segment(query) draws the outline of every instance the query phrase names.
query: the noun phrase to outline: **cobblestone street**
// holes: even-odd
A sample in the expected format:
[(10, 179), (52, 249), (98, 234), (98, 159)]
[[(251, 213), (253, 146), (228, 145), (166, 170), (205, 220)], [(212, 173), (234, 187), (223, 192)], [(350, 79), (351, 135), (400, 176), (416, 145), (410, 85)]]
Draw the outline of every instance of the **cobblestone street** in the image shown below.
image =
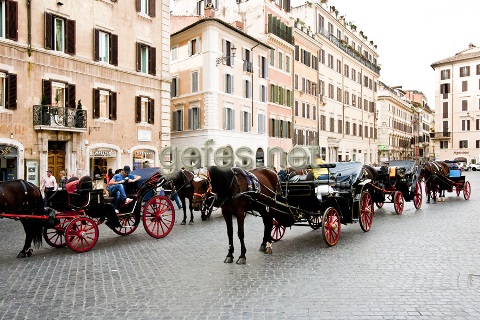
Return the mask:
[[(199, 213), (195, 213), (195, 225), (180, 226), (181, 214), (177, 211), (176, 225), (168, 236), (159, 240), (149, 237), (141, 225), (131, 236), (121, 237), (102, 225), (99, 240), (91, 251), (79, 255), (67, 248), (53, 249), (45, 243), (31, 258), (19, 259), (15, 257), (23, 245), (24, 235), (20, 222), (4, 219), (0, 223), (0, 319), (293, 319), (478, 319), (480, 312), (480, 218), (480, 172), (465, 172), (472, 186), (472, 198), (468, 201), (449, 192), (445, 203), (425, 204), (416, 212), (412, 202), (406, 203), (404, 213), (396, 216), (392, 203), (376, 210), (371, 232), (363, 233), (359, 224), (343, 225), (338, 245), (330, 248), (323, 242), (320, 231), (298, 226), (287, 229), (284, 238), (273, 245), (273, 255), (266, 255), (258, 251), (261, 242), (263, 225), (260, 218), (247, 216), (246, 224), (247, 265), (223, 264), (228, 245), (225, 224), (219, 210), (214, 212), (210, 221), (202, 222)], [(235, 236), (235, 261), (239, 254), (240, 246)]]

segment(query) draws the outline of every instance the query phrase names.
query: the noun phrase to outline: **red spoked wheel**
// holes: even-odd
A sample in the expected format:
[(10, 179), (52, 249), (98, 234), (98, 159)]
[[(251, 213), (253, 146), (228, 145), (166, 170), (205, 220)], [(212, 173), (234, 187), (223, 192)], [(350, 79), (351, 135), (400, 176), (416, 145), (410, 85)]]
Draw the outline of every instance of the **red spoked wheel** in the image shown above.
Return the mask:
[(286, 227), (282, 225), (277, 221), (274, 218), (271, 234), (272, 239), (274, 242), (278, 241), (283, 238), (283, 237), (285, 233)]
[(471, 187), (469, 182), (467, 181), (466, 181), (463, 188), (463, 195), (465, 200), (469, 200), (469, 199), (471, 195)]
[(402, 214), (404, 207), (404, 198), (403, 194), (399, 191), (396, 191), (394, 194), (394, 208), (396, 213), (398, 214)]
[(43, 237), (46, 242), (51, 246), (57, 248), (61, 248), (66, 246), (65, 231), (70, 221), (64, 218), (59, 218), (55, 220), (58, 221), (54, 227), (44, 228), (43, 233)]
[(361, 196), (360, 203), (360, 224), (361, 228), (364, 232), (368, 232), (370, 229), (373, 221), (374, 213), (374, 207), (372, 198), (369, 192), (367, 191), (363, 191)]
[(66, 242), (69, 248), (76, 252), (80, 253), (88, 251), (95, 245), (98, 239), (99, 233), (97, 225), (91, 218), (85, 217), (80, 217), (72, 220), (66, 229), (65, 234)]
[(375, 203), (377, 207), (378, 209), (379, 207), (379, 209), (383, 207), (384, 206), (384, 202), (377, 202)]
[(328, 246), (334, 246), (338, 242), (340, 234), (341, 226), (340, 216), (337, 210), (332, 207), (328, 207), (323, 215), (322, 224), (322, 236), (324, 240)]
[(175, 211), (172, 203), (167, 197), (163, 196), (155, 196), (150, 199), (144, 207), (142, 219), (143, 219), (143, 224), (146, 231), (149, 235), (157, 239), (162, 238), (168, 235), (172, 229), (175, 221)]
[(320, 229), (322, 221), (322, 217), (320, 215), (316, 215), (314, 216), (309, 216), (307, 219), (309, 226), (314, 230)]
[(118, 219), (122, 227), (118, 227), (113, 229), (113, 230), (116, 234), (124, 236), (128, 235), (132, 233), (137, 229), (138, 225), (135, 225), (135, 216), (133, 213), (129, 213), (124, 215), (120, 214), (119, 213)]
[(422, 205), (422, 198), (423, 198), (421, 185), (420, 181), (417, 181), (415, 188), (415, 193), (413, 198), (414, 206), (416, 209), (420, 209)]

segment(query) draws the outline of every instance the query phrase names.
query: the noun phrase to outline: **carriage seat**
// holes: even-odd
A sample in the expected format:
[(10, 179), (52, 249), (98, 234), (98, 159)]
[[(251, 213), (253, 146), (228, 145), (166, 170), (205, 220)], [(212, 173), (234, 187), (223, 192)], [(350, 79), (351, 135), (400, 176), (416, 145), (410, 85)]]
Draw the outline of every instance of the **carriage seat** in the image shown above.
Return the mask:
[(58, 211), (63, 211), (68, 209), (69, 207), (69, 196), (67, 190), (57, 190), (53, 191), (47, 191), (46, 198), (46, 200), (47, 206), (52, 208)]
[(313, 172), (309, 171), (307, 174), (303, 175), (296, 175), (290, 178), (289, 180), (290, 182), (307, 181), (312, 181), (314, 180), (314, 176)]

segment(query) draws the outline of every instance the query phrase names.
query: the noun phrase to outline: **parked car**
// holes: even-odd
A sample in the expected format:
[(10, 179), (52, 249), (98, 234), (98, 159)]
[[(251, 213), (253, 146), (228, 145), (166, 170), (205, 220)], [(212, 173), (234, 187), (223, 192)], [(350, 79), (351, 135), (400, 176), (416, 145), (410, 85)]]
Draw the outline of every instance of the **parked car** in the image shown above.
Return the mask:
[(472, 163), (468, 165), (465, 170), (468, 171), (472, 170), (473, 171), (480, 171), (480, 164), (474, 164)]

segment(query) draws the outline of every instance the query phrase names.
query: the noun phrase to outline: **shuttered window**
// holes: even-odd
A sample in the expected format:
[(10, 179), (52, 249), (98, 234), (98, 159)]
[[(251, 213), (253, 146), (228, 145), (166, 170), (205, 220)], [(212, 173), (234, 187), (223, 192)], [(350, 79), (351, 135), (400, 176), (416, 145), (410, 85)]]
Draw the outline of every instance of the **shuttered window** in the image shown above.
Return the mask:
[(136, 0), (136, 11), (143, 14), (147, 15), (151, 17), (155, 17), (156, 12), (155, 7), (155, 0)]
[(45, 48), (56, 51), (64, 52), (69, 54), (74, 55), (76, 51), (76, 22), (59, 16), (54, 15), (48, 12), (45, 12)]
[(11, 40), (18, 41), (18, 2), (9, 0), (4, 1), (0, 1), (0, 36)]
[(135, 119), (136, 123), (144, 123), (153, 124), (154, 122), (154, 99), (149, 98), (147, 97), (137, 96), (135, 102)]
[(94, 119), (102, 118), (106, 119), (115, 120), (117, 119), (117, 96), (116, 92), (100, 89), (94, 89), (93, 114)]
[(156, 48), (140, 43), (136, 43), (137, 51), (137, 63), (136, 70), (143, 73), (147, 73), (154, 76), (156, 75)]
[(17, 107), (17, 78), (16, 74), (6, 73), (0, 72), (0, 109), (4, 109), (15, 110)]
[(114, 65), (118, 65), (118, 36), (95, 28), (94, 33), (94, 60)]

